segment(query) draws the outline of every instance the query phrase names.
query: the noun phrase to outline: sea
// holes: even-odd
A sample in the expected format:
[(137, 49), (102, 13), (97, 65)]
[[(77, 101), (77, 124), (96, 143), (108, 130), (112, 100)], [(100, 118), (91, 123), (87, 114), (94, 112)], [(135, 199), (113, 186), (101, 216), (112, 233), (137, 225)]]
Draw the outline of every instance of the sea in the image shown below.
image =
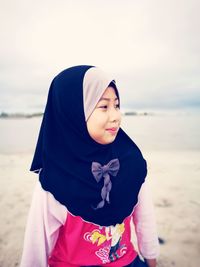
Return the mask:
[[(142, 151), (181, 150), (193, 150), (200, 151), (200, 109), (196, 108), (168, 109), (163, 110), (161, 109), (140, 109), (138, 110), (127, 108), (122, 109), (122, 122), (121, 126), (132, 139), (139, 147)], [(36, 107), (30, 109), (26, 108), (24, 111), (15, 109), (2, 113), (4, 115), (0, 117), (0, 154), (32, 153), (34, 152), (42, 119), (44, 107), (44, 103), (40, 108)]]
[[(160, 108), (156, 107), (146, 108), (141, 107), (136, 109), (132, 106), (127, 107), (122, 105), (122, 127), (135, 142), (139, 147), (145, 150), (200, 150), (200, 107), (196, 106), (173, 108)], [(33, 153), (37, 139), (42, 118), (46, 102), (47, 92), (36, 91), (28, 91), (19, 95), (19, 92), (12, 92), (12, 94), (4, 91), (0, 91), (0, 153)]]

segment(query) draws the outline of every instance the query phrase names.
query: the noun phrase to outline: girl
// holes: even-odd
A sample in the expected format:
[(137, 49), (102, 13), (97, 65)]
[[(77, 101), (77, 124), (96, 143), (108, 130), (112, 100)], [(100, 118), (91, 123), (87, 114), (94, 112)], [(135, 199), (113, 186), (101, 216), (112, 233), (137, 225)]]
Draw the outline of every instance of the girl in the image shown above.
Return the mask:
[[(108, 77), (97, 67), (83, 65), (72, 67), (63, 71), (54, 78), (49, 90), (48, 98), (32, 165), (30, 170), (39, 174), (39, 179), (34, 192), (25, 235), (24, 248), (20, 267), (69, 267), (92, 266), (120, 267), (125, 266), (144, 266), (155, 267), (158, 254), (158, 244), (152, 203), (148, 193), (148, 186), (145, 180), (147, 172), (146, 162), (137, 146), (120, 127), (121, 118), (119, 93), (114, 80)], [(146, 262), (141, 261), (131, 241), (131, 229), (130, 225), (132, 218), (134, 223), (137, 237), (139, 250)]]

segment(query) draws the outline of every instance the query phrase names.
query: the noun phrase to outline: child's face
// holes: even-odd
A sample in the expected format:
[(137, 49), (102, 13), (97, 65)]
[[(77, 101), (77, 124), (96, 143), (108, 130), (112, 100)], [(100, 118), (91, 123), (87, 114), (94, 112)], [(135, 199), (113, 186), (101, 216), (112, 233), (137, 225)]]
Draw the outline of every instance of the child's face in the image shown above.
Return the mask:
[(94, 110), (87, 121), (87, 128), (90, 135), (95, 141), (101, 144), (107, 144), (112, 143), (115, 139), (120, 126), (121, 120), (121, 113), (119, 107), (119, 101), (117, 97), (113, 88), (112, 87), (108, 87), (97, 104)]

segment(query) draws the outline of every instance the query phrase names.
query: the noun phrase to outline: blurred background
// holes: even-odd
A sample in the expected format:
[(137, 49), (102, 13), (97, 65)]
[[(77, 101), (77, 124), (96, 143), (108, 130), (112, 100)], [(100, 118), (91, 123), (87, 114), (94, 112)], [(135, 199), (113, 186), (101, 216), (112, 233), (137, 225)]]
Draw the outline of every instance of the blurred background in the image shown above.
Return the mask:
[(124, 107), (147, 109), (154, 108), (169, 109), (199, 107), (200, 101), (200, 64), (199, 1), (175, 0), (176, 1), (152, 0), (133, 1), (129, 0), (112, 0), (108, 1), (88, 0), (81, 1), (55, 0), (30, 1), (32, 0), (1, 1), (0, 21), (1, 36), (0, 65), (1, 72), (0, 83), (0, 112), (32, 112), (43, 111), (49, 85), (54, 76), (64, 69), (74, 65), (87, 64), (98, 66), (111, 73), (116, 80), (120, 89)]
[(0, 266), (10, 267), (19, 265), (23, 241), (24, 230), (34, 185), (37, 178), (29, 169), (34, 151), (50, 84), (53, 78), (62, 70), (74, 65), (95, 65), (109, 73), (116, 80), (120, 93), (123, 117), (122, 126), (141, 149), (148, 162), (150, 180), (158, 223), (158, 232), (163, 241), (159, 263), (159, 267), (172, 266), (185, 267), (198, 266), (198, 254), (200, 250), (200, 239), (196, 233), (200, 231), (200, 201), (199, 197), (200, 189), (200, 47), (199, 15), (200, 4), (199, 0), (100, 0), (39, 0), (20, 0), (16, 1), (0, 0), (0, 165), (0, 210), (4, 217), (0, 222)]

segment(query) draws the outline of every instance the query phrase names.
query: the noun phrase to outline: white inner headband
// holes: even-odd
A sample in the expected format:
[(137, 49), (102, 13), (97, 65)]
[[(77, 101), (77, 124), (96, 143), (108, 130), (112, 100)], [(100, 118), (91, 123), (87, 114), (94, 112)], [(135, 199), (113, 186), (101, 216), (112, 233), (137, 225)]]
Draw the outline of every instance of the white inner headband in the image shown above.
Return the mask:
[(86, 71), (83, 81), (83, 95), (85, 120), (87, 121), (89, 117), (92, 113), (94, 109), (105, 90), (114, 78), (107, 77), (109, 76), (99, 68), (97, 67), (93, 67)]

